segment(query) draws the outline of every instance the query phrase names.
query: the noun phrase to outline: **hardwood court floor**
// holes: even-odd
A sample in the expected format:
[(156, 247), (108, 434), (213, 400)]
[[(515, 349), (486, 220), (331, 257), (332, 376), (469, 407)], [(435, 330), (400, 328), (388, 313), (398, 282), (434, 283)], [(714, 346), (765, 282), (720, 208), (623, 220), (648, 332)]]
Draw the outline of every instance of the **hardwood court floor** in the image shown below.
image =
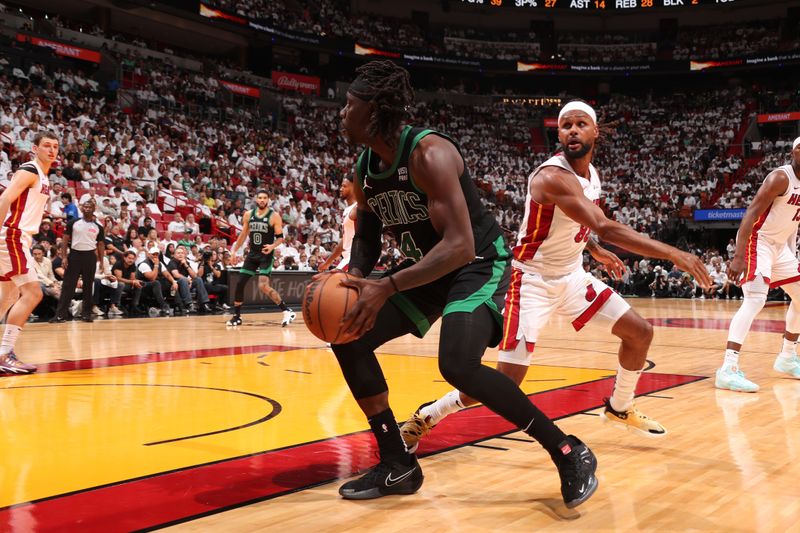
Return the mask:
[[(642, 378), (638, 406), (668, 427), (670, 434), (662, 440), (643, 439), (601, 424), (597, 407), (612, 389), (618, 343), (609, 333), (589, 326), (577, 335), (565, 320), (554, 319), (540, 341), (524, 389), (566, 432), (578, 435), (598, 455), (600, 487), (591, 501), (570, 512), (561, 503), (557, 473), (542, 449), (482, 407), (463, 411), (439, 425), (421, 447), (425, 483), (417, 495), (360, 502), (342, 501), (336, 492), (343, 478), (376, 462), (366, 423), (342, 380), (333, 355), (298, 322), (280, 329), (277, 313), (246, 316), (246, 326), (229, 331), (222, 316), (30, 325), (24, 331), (17, 350), (24, 360), (42, 365), (40, 375), (0, 378), (0, 448), (7, 452), (0, 461), (0, 531), (121, 531), (165, 526), (184, 531), (445, 531), (610, 530), (800, 531), (800, 505), (793, 488), (800, 473), (800, 381), (780, 377), (770, 369), (779, 346), (786, 306), (769, 306), (758, 318), (743, 350), (742, 366), (762, 390), (748, 395), (713, 389), (713, 374), (720, 361), (729, 321), (739, 302), (633, 299), (631, 304), (657, 327), (649, 359), (655, 364)], [(423, 341), (410, 336), (389, 343), (380, 351), (396, 415), (402, 420), (419, 404), (450, 390), (438, 374), (435, 357), (438, 334), (436, 326)], [(486, 360), (496, 359), (496, 350), (489, 350)]]

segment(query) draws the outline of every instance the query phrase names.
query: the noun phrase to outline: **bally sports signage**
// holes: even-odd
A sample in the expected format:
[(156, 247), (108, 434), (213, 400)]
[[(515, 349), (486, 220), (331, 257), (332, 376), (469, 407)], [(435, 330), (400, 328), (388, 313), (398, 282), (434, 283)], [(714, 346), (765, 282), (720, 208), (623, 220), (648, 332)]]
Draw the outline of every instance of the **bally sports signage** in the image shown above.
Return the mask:
[(284, 90), (291, 90), (308, 94), (320, 95), (320, 78), (316, 77), (277, 71), (272, 71), (272, 81), (276, 88)]
[(51, 48), (55, 54), (65, 57), (97, 63), (101, 63), (101, 53), (88, 49), (79, 47), (61, 42), (54, 41), (18, 33), (16, 37), (17, 41), (22, 42), (28, 42), (36, 46)]
[(759, 114), (757, 119), (758, 123), (788, 122), (791, 121), (800, 121), (800, 112), (785, 112), (781, 113)]

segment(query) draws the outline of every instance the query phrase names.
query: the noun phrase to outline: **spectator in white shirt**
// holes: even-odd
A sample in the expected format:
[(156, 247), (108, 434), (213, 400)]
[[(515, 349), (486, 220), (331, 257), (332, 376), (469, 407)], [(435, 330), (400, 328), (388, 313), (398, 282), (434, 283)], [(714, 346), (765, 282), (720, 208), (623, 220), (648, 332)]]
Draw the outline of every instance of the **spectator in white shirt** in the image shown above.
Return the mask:
[(174, 219), (168, 225), (168, 231), (171, 233), (186, 233), (186, 226), (182, 216), (180, 213), (176, 213)]

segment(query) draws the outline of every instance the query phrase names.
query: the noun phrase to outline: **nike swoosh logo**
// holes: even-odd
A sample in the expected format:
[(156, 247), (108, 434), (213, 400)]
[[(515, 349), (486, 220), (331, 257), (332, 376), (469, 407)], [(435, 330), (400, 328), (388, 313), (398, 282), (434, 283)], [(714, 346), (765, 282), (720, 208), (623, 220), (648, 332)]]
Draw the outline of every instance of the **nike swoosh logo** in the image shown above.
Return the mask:
[(384, 484), (388, 487), (392, 486), (406, 479), (415, 471), (417, 467), (416, 466), (410, 470), (397, 478), (392, 478), (391, 472), (387, 477)]

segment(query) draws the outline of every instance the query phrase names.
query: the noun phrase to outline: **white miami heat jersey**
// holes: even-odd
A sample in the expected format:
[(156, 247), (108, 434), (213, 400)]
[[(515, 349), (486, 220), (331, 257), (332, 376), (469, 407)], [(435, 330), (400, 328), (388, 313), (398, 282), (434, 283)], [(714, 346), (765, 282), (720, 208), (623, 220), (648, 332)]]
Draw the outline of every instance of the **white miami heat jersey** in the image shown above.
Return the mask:
[(49, 180), (35, 159), (20, 166), (19, 170), (23, 170), (38, 174), (38, 180), (32, 187), (25, 189), (11, 205), (3, 225), (4, 230), (20, 230), (31, 235), (38, 233), (45, 209), (48, 204), (50, 187)]
[(784, 194), (774, 199), (772, 203), (768, 208), (757, 220), (753, 228), (748, 247), (755, 247), (758, 240), (764, 240), (773, 245), (783, 245), (787, 243), (793, 251), (796, 247), (796, 236), (800, 222), (800, 182), (791, 165), (784, 165), (777, 169), (785, 172), (789, 179), (789, 184)]
[(351, 249), (355, 231), (355, 221), (350, 218), (352, 211), (357, 207), (357, 203), (355, 202), (346, 207), (343, 212), (342, 231), (342, 251), (340, 265), (349, 265), (350, 259)]
[(563, 155), (556, 155), (543, 163), (529, 176), (525, 215), (521, 225), (517, 243), (513, 250), (515, 266), (525, 271), (531, 271), (547, 276), (563, 276), (582, 268), (582, 254), (590, 235), (590, 230), (571, 219), (555, 205), (541, 205), (533, 199), (531, 193), (531, 184), (536, 175), (545, 167), (554, 166), (564, 169), (579, 182), (586, 197), (594, 203), (599, 203), (601, 188), (598, 173), (592, 164), (589, 168), (590, 180), (576, 174)]

